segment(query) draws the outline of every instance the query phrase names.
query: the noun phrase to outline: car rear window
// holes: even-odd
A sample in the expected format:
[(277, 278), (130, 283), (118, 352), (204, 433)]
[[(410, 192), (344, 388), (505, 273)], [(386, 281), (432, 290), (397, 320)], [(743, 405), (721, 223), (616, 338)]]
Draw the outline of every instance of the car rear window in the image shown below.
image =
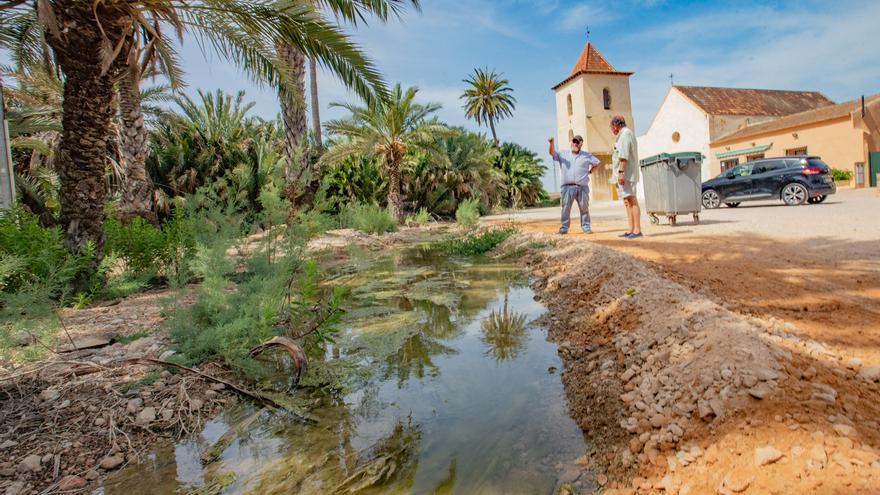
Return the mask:
[(809, 167), (819, 168), (830, 169), (830, 167), (820, 159), (811, 158), (806, 160)]

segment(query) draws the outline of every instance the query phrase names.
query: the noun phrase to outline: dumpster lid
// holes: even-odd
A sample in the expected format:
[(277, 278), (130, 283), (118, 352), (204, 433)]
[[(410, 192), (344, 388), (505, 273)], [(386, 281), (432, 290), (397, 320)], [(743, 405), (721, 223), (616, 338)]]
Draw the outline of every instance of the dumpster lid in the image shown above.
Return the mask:
[(687, 160), (692, 159), (698, 159), (702, 162), (702, 154), (699, 152), (679, 152), (677, 153), (662, 153), (640, 160), (640, 165), (643, 167), (666, 161), (672, 161), (676, 159), (683, 159)]

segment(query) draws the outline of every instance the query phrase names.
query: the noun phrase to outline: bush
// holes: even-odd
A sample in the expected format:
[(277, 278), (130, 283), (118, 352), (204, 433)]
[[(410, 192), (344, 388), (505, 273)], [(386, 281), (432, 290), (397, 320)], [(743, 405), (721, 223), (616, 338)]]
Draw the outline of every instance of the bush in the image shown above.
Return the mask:
[(461, 225), (467, 228), (471, 229), (476, 227), (480, 216), (479, 207), (480, 207), (479, 200), (475, 198), (471, 198), (461, 202), (456, 211), (456, 221)]
[(423, 226), (429, 224), (432, 220), (431, 216), (426, 208), (422, 207), (418, 211), (415, 215), (408, 216), (405, 223), (409, 226)]
[(342, 227), (351, 228), (367, 233), (374, 234), (379, 234), (396, 231), (397, 227), (397, 222), (388, 210), (375, 204), (355, 204), (347, 205), (340, 213), (340, 223)]
[(16, 209), (0, 214), (0, 292), (13, 293), (38, 287), (51, 298), (58, 299), (68, 288), (71, 281), (88, 263), (93, 256), (75, 256), (68, 251), (63, 242), (63, 234), (59, 228), (45, 228), (41, 226), (37, 217), (24, 211)]
[(832, 168), (831, 170), (832, 176), (835, 181), (847, 181), (851, 180), (852, 176), (852, 171), (848, 170)]
[(509, 226), (504, 228), (495, 228), (481, 232), (468, 234), (463, 238), (450, 241), (444, 244), (443, 249), (449, 254), (466, 256), (483, 254), (493, 249), (512, 235), (518, 230)]

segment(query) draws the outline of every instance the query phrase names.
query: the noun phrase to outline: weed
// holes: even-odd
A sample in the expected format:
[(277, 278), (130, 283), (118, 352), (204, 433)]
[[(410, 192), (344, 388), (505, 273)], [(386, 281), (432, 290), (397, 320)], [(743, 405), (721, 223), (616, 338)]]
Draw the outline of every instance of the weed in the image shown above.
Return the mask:
[(442, 245), (443, 249), (449, 254), (466, 256), (483, 254), (493, 249), (516, 232), (517, 230), (511, 227), (495, 228), (481, 232), (470, 233), (460, 239), (448, 241)]
[(465, 228), (472, 229), (478, 225), (480, 215), (479, 208), (480, 203), (478, 198), (469, 198), (460, 203), (456, 211), (456, 222), (465, 227)]
[(415, 215), (408, 216), (406, 220), (406, 225), (411, 226), (423, 226), (429, 224), (432, 220), (431, 216), (426, 208), (422, 207), (418, 211)]
[(147, 332), (142, 330), (135, 333), (128, 335), (119, 336), (114, 339), (116, 343), (117, 342), (123, 344), (128, 344), (132, 342), (148, 336), (150, 334)]
[(393, 216), (387, 209), (374, 204), (350, 204), (342, 210), (339, 216), (341, 225), (344, 227), (352, 228), (366, 233), (375, 234), (379, 234), (396, 231), (397, 227), (397, 223)]

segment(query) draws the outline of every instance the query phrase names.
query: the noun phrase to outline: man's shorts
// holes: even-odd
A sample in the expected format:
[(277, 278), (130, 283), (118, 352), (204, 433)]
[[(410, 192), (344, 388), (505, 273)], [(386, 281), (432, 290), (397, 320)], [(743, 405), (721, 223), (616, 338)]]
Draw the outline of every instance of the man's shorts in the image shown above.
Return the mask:
[(632, 196), (636, 196), (635, 188), (635, 184), (629, 181), (625, 180), (623, 186), (618, 182), (616, 185), (618, 195), (621, 199)]

